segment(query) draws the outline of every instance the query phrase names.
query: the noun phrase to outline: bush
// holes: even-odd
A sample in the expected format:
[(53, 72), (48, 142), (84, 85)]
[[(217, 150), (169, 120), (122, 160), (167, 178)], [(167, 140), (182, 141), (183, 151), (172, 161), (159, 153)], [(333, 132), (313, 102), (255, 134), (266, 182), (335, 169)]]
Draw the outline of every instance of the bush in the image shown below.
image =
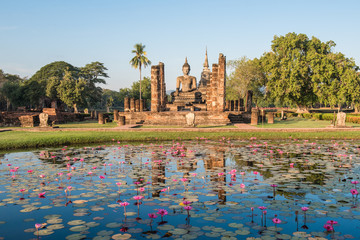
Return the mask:
[(346, 117), (346, 122), (351, 123), (353, 123), (360, 124), (360, 116), (350, 116), (352, 115)]

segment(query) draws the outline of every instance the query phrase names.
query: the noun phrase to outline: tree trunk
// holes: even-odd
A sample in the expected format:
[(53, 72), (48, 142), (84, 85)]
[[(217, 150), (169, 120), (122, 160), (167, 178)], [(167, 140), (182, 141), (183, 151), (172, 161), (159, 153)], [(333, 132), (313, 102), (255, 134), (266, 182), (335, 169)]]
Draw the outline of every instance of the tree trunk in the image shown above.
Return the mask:
[(109, 114), (110, 110), (110, 107), (108, 105), (107, 107), (107, 111)]
[(74, 113), (78, 113), (78, 110), (76, 102), (74, 105), (73, 103)]
[(140, 74), (140, 83), (139, 81), (140, 85), (140, 90), (139, 88), (140, 92), (140, 102), (142, 100), (142, 96), (141, 85), (141, 64), (139, 68)]
[(297, 105), (297, 109), (296, 113), (309, 113), (309, 108), (305, 106)]

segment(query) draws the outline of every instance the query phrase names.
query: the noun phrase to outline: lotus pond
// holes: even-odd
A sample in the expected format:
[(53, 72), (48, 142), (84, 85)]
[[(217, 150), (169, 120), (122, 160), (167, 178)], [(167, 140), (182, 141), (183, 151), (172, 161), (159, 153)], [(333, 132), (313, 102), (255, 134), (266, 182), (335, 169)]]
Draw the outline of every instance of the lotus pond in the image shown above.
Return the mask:
[(285, 142), (276, 141), (266, 142), (253, 139), (246, 141), (234, 141), (222, 138), (217, 142), (199, 138), (194, 141), (180, 141), (127, 145), (116, 141), (105, 146), (75, 148), (65, 147), (58, 149), (3, 154), (0, 158), (0, 239), (161, 239), (352, 239), (360, 239), (360, 212), (358, 196), (360, 165), (360, 143), (353, 141), (311, 141), (291, 139)]

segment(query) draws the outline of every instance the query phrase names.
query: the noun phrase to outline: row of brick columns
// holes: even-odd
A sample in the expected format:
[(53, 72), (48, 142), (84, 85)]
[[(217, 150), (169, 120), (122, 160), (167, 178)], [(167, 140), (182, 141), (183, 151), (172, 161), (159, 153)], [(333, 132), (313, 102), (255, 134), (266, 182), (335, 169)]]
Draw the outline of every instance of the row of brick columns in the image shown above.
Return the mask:
[(144, 111), (145, 107), (145, 99), (142, 99), (140, 102), (140, 99), (137, 99), (125, 97), (124, 100), (124, 111), (127, 112), (140, 112)]
[(244, 111), (245, 109), (244, 104), (244, 100), (242, 99), (238, 99), (240, 100), (227, 100), (226, 103), (225, 109), (229, 111)]
[[(125, 116), (123, 116), (119, 115), (119, 111), (118, 110), (114, 110), (113, 115), (114, 113), (114, 121), (118, 123), (117, 124), (118, 126), (122, 126), (126, 124), (125, 121)], [(107, 123), (105, 121), (104, 115), (103, 113), (99, 113), (98, 116), (98, 122), (99, 124), (103, 124)]]
[(265, 123), (267, 118), (267, 123), (269, 124), (273, 124), (274, 122), (274, 113), (272, 112), (265, 113), (265, 111), (263, 110), (260, 111), (256, 110), (253, 109), (251, 115), (251, 125), (257, 125), (262, 122)]

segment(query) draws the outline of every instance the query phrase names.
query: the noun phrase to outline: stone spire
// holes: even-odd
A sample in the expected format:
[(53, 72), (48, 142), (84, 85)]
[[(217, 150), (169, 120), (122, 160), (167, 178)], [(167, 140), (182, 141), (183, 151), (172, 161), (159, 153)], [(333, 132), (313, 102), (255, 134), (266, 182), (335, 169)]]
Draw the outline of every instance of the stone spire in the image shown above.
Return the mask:
[(205, 61), (203, 66), (204, 66), (203, 72), (204, 71), (208, 71), (209, 69), (208, 58), (207, 53), (207, 49), (206, 47)]

